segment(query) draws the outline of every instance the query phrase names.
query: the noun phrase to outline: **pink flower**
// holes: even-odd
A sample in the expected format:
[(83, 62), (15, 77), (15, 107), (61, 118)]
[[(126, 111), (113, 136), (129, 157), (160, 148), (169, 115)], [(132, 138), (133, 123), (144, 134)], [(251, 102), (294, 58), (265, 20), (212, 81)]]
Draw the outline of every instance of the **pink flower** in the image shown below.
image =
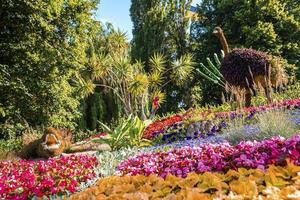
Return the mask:
[(295, 164), (300, 165), (299, 160), (300, 151), (298, 150), (300, 140), (300, 136), (295, 136), (286, 140), (279, 137), (275, 137), (271, 139), (260, 142), (242, 142), (238, 145), (232, 146), (227, 143), (219, 144), (206, 144), (200, 147), (185, 147), (178, 149), (173, 149), (167, 152), (154, 152), (141, 154), (122, 162), (118, 167), (118, 170), (124, 175), (131, 175), (142, 174), (147, 176), (151, 174), (157, 174), (164, 178), (169, 174), (172, 174), (181, 177), (185, 177), (188, 173), (193, 172), (202, 173), (208, 171), (226, 172), (230, 169), (236, 169), (240, 167), (249, 168), (257, 168), (264, 169), (271, 164), (284, 164), (284, 160), (287, 158), (291, 160)]
[(51, 158), (46, 161), (28, 161), (24, 160), (16, 161), (4, 161), (0, 162), (0, 199), (28, 199), (34, 196), (40, 197), (47, 196), (59, 193), (63, 194), (67, 192), (76, 192), (78, 184), (94, 178), (97, 175), (92, 171), (98, 164), (96, 157), (82, 156), (67, 156), (69, 157)]

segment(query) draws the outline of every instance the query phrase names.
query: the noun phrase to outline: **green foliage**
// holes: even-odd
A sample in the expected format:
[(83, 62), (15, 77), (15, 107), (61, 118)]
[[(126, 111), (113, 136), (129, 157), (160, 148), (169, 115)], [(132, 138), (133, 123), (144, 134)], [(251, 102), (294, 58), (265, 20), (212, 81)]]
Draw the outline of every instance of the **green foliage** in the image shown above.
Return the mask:
[(26, 127), (20, 123), (17, 123), (13, 124), (13, 122), (9, 121), (7, 121), (7, 122), (0, 124), (0, 135), (2, 139), (9, 140), (13, 140), (22, 135), (22, 134), (26, 129)]
[(0, 140), (0, 151), (5, 152), (16, 151), (21, 149), (22, 147), (22, 142), (21, 138), (17, 138), (19, 139), (2, 140)]
[[(190, 56), (188, 54), (191, 48), (189, 30), (190, 19), (188, 15), (192, 0), (186, 0), (181, 1), (175, 0), (157, 0), (153, 1), (141, 0), (132, 0), (130, 11), (131, 18), (133, 23), (133, 34), (131, 54), (133, 59), (139, 60), (145, 63), (145, 72), (151, 72), (151, 56), (158, 53), (165, 55), (166, 61), (166, 81), (173, 78), (176, 73), (179, 72), (183, 75), (175, 84), (169, 84), (164, 87), (164, 90), (166, 103), (161, 106), (160, 113), (175, 111), (180, 107), (188, 108), (192, 106), (194, 99), (191, 98), (193, 81), (193, 77), (190, 73), (185, 75), (179, 70), (183, 69), (180, 67), (172, 73), (171, 69), (174, 65), (178, 65), (182, 62), (188, 60)], [(186, 67), (184, 71), (189, 70)]]
[(91, 131), (90, 130), (87, 130), (83, 131), (77, 131), (73, 132), (72, 137), (72, 139), (74, 143), (82, 141), (95, 135), (98, 133), (99, 133), (99, 132), (95, 130)]
[(300, 98), (300, 82), (294, 82), (296, 83), (287, 86), (283, 91), (279, 92), (274, 95), (274, 98), (279, 101), (281, 100), (288, 99), (293, 99)]
[[(274, 102), (279, 102), (288, 99), (295, 99), (300, 98), (300, 83), (298, 82), (294, 82), (296, 83), (291, 84), (280, 90), (273, 93), (272, 97)], [(266, 105), (268, 103), (263, 92), (264, 91), (258, 91), (257, 96), (256, 95), (253, 99), (252, 97), (252, 101), (251, 105), (256, 106), (262, 105)]]
[[(215, 63), (212, 62), (210, 58), (207, 58), (207, 60), (208, 66), (206, 66), (202, 63), (200, 63), (200, 68), (197, 69), (197, 70), (201, 76), (214, 83), (222, 87), (225, 87), (225, 84), (223, 76), (220, 71), (220, 68), (221, 62), (217, 54), (214, 54), (214, 61)], [(223, 59), (224, 57), (224, 53), (222, 50), (221, 58)]]
[[(128, 54), (124, 43), (125, 48), (106, 55), (102, 55), (95, 60), (95, 68), (97, 68), (98, 74), (103, 75), (97, 78), (100, 82), (95, 85), (100, 88), (112, 91), (114, 95), (114, 97), (118, 99), (122, 105), (126, 116), (132, 114), (140, 116), (143, 120), (153, 116), (160, 105), (164, 100), (165, 94), (162, 92), (164, 88), (170, 85), (169, 83), (174, 83), (177, 85), (182, 85), (186, 80), (191, 78), (193, 74), (193, 67), (194, 63), (190, 54), (186, 54), (182, 56), (170, 63), (168, 63), (164, 55), (157, 53), (150, 57), (149, 65), (150, 71), (146, 73), (144, 63), (137, 61), (133, 62)], [(157, 105), (151, 104), (156, 98)]]
[(147, 121), (145, 122), (141, 121), (138, 117), (133, 117), (130, 115), (126, 120), (119, 125), (113, 130), (106, 125), (101, 122), (99, 122), (100, 125), (107, 134), (108, 135), (104, 137), (99, 139), (95, 139), (92, 141), (109, 144), (113, 150), (130, 147), (139, 146), (139, 147), (148, 146), (151, 144), (151, 141), (147, 140), (143, 138), (143, 132), (145, 128)]
[(93, 19), (93, 12), (96, 8), (98, 0), (76, 1), (51, 1), (39, 0), (35, 1), (25, 0), (5, 0), (1, 2), (0, 10), (1, 14), (0, 21), (0, 64), (1, 68), (0, 75), (0, 93), (6, 95), (1, 95), (0, 100), (1, 109), (2, 113), (1, 118), (2, 123), (9, 119), (13, 121), (22, 122), (26, 121), (33, 126), (42, 124), (56, 126), (76, 127), (75, 121), (81, 114), (76, 110), (79, 104), (79, 100), (89, 91), (89, 82), (80, 81), (81, 79), (79, 72), (86, 68), (86, 51), (88, 40), (90, 36), (98, 26)]

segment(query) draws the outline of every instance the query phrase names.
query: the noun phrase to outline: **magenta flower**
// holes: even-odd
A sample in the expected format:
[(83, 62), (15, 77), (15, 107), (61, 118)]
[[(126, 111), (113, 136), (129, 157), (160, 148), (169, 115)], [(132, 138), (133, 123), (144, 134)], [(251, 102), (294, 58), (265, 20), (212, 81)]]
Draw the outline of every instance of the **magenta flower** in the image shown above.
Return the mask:
[(77, 191), (77, 188), (79, 184), (95, 177), (97, 175), (92, 171), (98, 164), (96, 157), (82, 156), (66, 156), (68, 157), (51, 158), (46, 161), (28, 161), (24, 160), (16, 161), (4, 161), (0, 162), (0, 199), (20, 199), (20, 200), (32, 198), (34, 196), (40, 197), (58, 194), (66, 194), (67, 191), (72, 193)]
[(232, 146), (227, 143), (217, 144), (205, 144), (199, 147), (185, 147), (178, 149), (174, 149), (167, 152), (154, 152), (141, 154), (122, 162), (118, 167), (119, 172), (124, 175), (131, 175), (142, 174), (147, 176), (151, 174), (156, 174), (164, 178), (169, 174), (181, 177), (186, 177), (187, 174), (191, 172), (202, 173), (207, 171), (224, 172), (228, 171), (230, 169), (236, 169), (241, 167), (250, 169), (251, 168), (257, 168), (264, 169), (271, 164), (284, 164), (285, 159), (290, 159), (295, 165), (300, 165), (300, 150), (299, 146), (300, 142), (300, 136), (298, 135), (286, 140), (279, 137), (275, 137), (271, 139), (260, 142), (242, 142), (236, 146)]

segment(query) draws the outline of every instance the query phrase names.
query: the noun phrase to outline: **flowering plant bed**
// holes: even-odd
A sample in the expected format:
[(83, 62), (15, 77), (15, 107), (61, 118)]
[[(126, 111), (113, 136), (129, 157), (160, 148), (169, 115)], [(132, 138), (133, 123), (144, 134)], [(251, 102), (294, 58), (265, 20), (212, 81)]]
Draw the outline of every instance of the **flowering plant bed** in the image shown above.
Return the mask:
[(240, 168), (236, 170), (230, 170), (225, 174), (206, 172), (200, 175), (193, 173), (188, 174), (186, 178), (180, 178), (169, 174), (165, 179), (155, 175), (147, 176), (140, 175), (134, 176), (114, 177), (109, 177), (99, 181), (96, 185), (82, 192), (72, 195), (70, 199), (138, 199), (200, 199), (204, 200), (209, 199), (299, 199), (300, 195), (299, 191), (300, 187), (300, 167), (294, 165), (288, 162), (285, 167), (281, 167), (272, 165), (265, 171), (258, 169), (250, 169)]
[(175, 115), (171, 117), (165, 119), (159, 120), (149, 125), (145, 130), (143, 134), (143, 137), (147, 139), (151, 139), (156, 136), (162, 133), (171, 126), (179, 122), (182, 122), (184, 118), (184, 116), (179, 115)]
[(170, 174), (180, 177), (186, 177), (188, 173), (194, 172), (201, 173), (209, 171), (226, 172), (231, 169), (236, 169), (243, 167), (248, 169), (253, 168), (265, 169), (269, 165), (273, 164), (280, 165), (284, 165), (287, 158), (297, 165), (300, 165), (300, 136), (295, 136), (286, 140), (279, 137), (275, 137), (269, 140), (265, 140), (261, 142), (242, 142), (238, 145), (232, 146), (227, 143), (215, 144), (204, 144), (199, 147), (186, 147), (175, 149), (165, 152), (161, 151), (141, 154), (122, 162), (118, 167), (119, 172), (124, 175), (136, 175), (140, 174), (148, 176), (152, 174), (156, 174), (164, 178), (169, 174)]
[(107, 134), (108, 133), (102, 132), (104, 133), (99, 133), (90, 137), (83, 140), (81, 141), (84, 142), (91, 141), (91, 140), (105, 137)]
[[(292, 100), (286, 100), (279, 103), (262, 106), (253, 107), (245, 108), (241, 110), (226, 112), (213, 112), (209, 110), (198, 113), (193, 113), (193, 111), (190, 111), (182, 115), (176, 115), (169, 118), (157, 121), (151, 124), (145, 129), (143, 138), (152, 139), (160, 135), (163, 135), (163, 139), (169, 138), (175, 135), (183, 132), (182, 127), (184, 126), (184, 122), (189, 120), (192, 117), (198, 116), (200, 122), (199, 126), (205, 127), (204, 130), (205, 133), (201, 132), (195, 132), (196, 136), (212, 135), (219, 131), (226, 126), (225, 120), (230, 119), (234, 119), (238, 117), (244, 117), (247, 119), (251, 119), (256, 113), (275, 110), (284, 109), (292, 109), (300, 107), (300, 98)], [(211, 122), (215, 120), (217, 122)], [(176, 127), (180, 127), (179, 129)]]
[(40, 197), (54, 195), (63, 195), (69, 192), (71, 193), (76, 192), (80, 183), (84, 183), (92, 179), (96, 176), (94, 169), (98, 164), (96, 157), (83, 156), (85, 155), (77, 156), (71, 155), (71, 156), (56, 158), (51, 158), (45, 161), (28, 161), (24, 160), (16, 161), (4, 161), (0, 162), (0, 199), (26, 199), (34, 197), (32, 196)]

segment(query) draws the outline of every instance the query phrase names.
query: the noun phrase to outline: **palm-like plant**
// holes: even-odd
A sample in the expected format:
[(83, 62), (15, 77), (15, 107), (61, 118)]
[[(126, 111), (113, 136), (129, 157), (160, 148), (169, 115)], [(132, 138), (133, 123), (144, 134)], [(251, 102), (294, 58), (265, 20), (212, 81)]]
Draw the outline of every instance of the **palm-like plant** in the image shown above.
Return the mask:
[(171, 74), (172, 80), (174, 80), (178, 85), (182, 85), (187, 79), (192, 77), (193, 73), (192, 73), (194, 68), (193, 67), (195, 63), (192, 61), (192, 57), (190, 54), (186, 54), (179, 58), (179, 59), (172, 62), (172, 76)]
[[(113, 55), (109, 55), (107, 59), (109, 59), (109, 63), (105, 69), (107, 75), (101, 78), (105, 79), (108, 84), (107, 86), (101, 85), (98, 86), (108, 87), (114, 91), (124, 104), (125, 112), (127, 115), (140, 113), (143, 120), (144, 119), (153, 116), (159, 105), (163, 102), (164, 98), (163, 89), (168, 83), (173, 82), (180, 85), (187, 79), (193, 77), (193, 65), (192, 56), (188, 55), (185, 55), (178, 60), (171, 62), (170, 68), (167, 68), (167, 62), (163, 55), (159, 54), (155, 54), (150, 60), (150, 66), (151, 68), (150, 73), (146, 73), (143, 68), (144, 68), (142, 63), (138, 61), (136, 63), (132, 64), (127, 56)], [(102, 74), (106, 74), (103, 71)], [(172, 77), (169, 80), (168, 77)]]
[(89, 66), (87, 71), (82, 72), (82, 84), (87, 87), (87, 95), (93, 91), (96, 86), (106, 88), (113, 91), (114, 93), (120, 100), (124, 106), (125, 115), (136, 114), (140, 115), (143, 120), (153, 115), (164, 100), (165, 96), (163, 92), (164, 88), (168, 83), (172, 82), (178, 85), (182, 85), (183, 82), (193, 76), (193, 65), (192, 56), (188, 54), (181, 57), (177, 60), (172, 61), (168, 61), (164, 55), (159, 53), (154, 54), (149, 61), (150, 68), (149, 73), (145, 72), (143, 63), (139, 61), (132, 63), (132, 61), (128, 54), (128, 44), (126, 41), (126, 34), (121, 32), (120, 30), (109, 30), (106, 38), (99, 38), (102, 42), (106, 43), (105, 48), (100, 50), (95, 48), (99, 46), (99, 45), (91, 43)]

